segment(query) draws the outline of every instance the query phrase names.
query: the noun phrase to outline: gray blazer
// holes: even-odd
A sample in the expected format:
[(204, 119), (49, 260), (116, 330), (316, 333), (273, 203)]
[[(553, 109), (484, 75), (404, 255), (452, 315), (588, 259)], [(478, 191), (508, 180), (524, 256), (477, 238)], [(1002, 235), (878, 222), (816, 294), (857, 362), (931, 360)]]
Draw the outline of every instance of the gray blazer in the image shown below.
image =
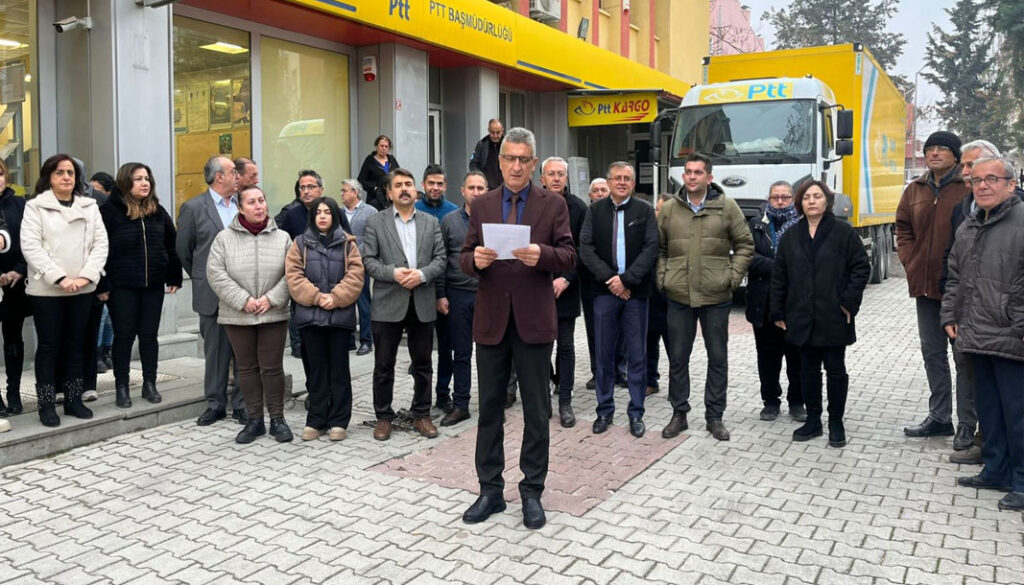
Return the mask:
[(176, 250), (183, 266), (192, 279), (192, 308), (201, 316), (217, 316), (219, 300), (208, 282), (206, 271), (211, 244), (216, 236), (224, 229), (218, 212), (208, 190), (182, 204), (178, 219), (177, 229)]
[(388, 207), (370, 217), (366, 222), (363, 246), (363, 262), (367, 274), (373, 278), (373, 290), (371, 310), (371, 321), (398, 322), (404, 319), (408, 311), (410, 296), (414, 299), (417, 318), (422, 322), (434, 322), (437, 314), (435, 280), (444, 274), (446, 263), (445, 249), (438, 221), (429, 214), (417, 211), (414, 216), (417, 236), (417, 267), (423, 274), (425, 282), (416, 287), (412, 293), (395, 282), (394, 272), (396, 268), (409, 266), (394, 223), (394, 207)]

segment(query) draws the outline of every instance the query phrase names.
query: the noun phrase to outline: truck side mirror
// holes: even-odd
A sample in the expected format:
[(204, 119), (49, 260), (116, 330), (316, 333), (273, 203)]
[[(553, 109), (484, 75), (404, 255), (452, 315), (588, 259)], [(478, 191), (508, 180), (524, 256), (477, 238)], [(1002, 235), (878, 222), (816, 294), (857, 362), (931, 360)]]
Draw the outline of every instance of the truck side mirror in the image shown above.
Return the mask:
[(853, 138), (853, 110), (839, 110), (837, 113), (837, 138), (841, 140)]
[(661, 151), (660, 147), (661, 143), (661, 118), (656, 118), (650, 125), (649, 135), (650, 149), (650, 159), (648, 159), (658, 165), (661, 161)]
[(841, 139), (836, 141), (835, 148), (836, 155), (841, 157), (844, 156), (852, 155), (854, 151), (853, 141), (849, 139)]

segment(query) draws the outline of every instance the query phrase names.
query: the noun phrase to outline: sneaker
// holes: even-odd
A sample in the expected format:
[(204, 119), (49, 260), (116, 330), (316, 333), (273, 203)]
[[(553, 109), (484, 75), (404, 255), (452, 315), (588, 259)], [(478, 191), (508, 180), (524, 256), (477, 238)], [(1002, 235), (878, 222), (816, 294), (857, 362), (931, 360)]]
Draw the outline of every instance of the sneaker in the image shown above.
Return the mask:
[(759, 416), (760, 420), (765, 421), (772, 421), (776, 420), (780, 413), (780, 407), (777, 405), (766, 405), (761, 411)]
[(87, 390), (83, 392), (82, 397), (83, 402), (89, 402), (96, 401), (98, 397), (98, 394), (96, 390)]
[(2, 433), (10, 431), (12, 427), (9, 421), (5, 419), (0, 419), (0, 433)]
[(323, 433), (323, 431), (314, 427), (306, 426), (303, 430), (300, 437), (302, 441), (310, 441), (318, 439)]
[(341, 441), (347, 438), (347, 429), (340, 427), (332, 427), (328, 433), (328, 437), (330, 441)]

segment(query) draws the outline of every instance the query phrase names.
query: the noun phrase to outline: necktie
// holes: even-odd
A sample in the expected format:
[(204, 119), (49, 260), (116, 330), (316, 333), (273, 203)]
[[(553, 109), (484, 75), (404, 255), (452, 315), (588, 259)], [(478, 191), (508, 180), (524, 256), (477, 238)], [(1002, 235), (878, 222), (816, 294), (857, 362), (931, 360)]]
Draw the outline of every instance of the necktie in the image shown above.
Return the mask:
[(518, 210), (517, 205), (519, 198), (518, 194), (512, 194), (510, 197), (510, 208), (506, 218), (506, 224), (518, 224)]

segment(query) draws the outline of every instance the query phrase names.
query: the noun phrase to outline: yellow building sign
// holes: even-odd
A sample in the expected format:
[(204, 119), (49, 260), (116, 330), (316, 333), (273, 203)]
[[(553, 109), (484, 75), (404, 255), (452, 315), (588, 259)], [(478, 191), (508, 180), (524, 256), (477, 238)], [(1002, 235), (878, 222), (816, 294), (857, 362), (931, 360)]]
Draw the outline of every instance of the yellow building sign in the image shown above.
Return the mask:
[(595, 46), (544, 24), (534, 21), (500, 5), (476, 0), (288, 0), (288, 1), (405, 36), (527, 73), (544, 77), (575, 87), (587, 89), (657, 88), (680, 97), (684, 95), (689, 85), (666, 74)]
[(611, 125), (650, 122), (656, 118), (658, 111), (657, 94), (652, 93), (635, 93), (620, 95), (604, 95), (572, 96), (568, 97), (568, 123), (570, 127)]

